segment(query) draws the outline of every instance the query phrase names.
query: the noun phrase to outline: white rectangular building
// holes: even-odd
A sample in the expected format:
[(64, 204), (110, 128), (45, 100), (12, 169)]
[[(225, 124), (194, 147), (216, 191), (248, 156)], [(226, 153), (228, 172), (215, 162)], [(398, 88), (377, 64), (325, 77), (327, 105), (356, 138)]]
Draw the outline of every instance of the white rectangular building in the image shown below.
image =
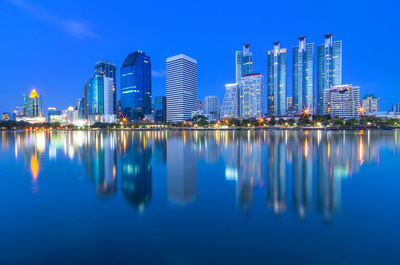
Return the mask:
[(332, 86), (331, 88), (327, 88), (323, 90), (323, 115), (330, 115), (331, 117), (346, 118), (356, 118), (359, 116), (360, 104), (360, 86), (344, 85), (340, 85), (338, 86)]
[(262, 118), (264, 113), (263, 109), (264, 89), (264, 78), (262, 74), (257, 73), (254, 73), (243, 76), (241, 79), (240, 92), (240, 117), (245, 118)]
[(192, 111), (197, 110), (197, 61), (194, 59), (183, 54), (178, 55), (167, 58), (166, 62), (166, 66), (167, 106), (167, 122), (176, 122), (185, 121), (191, 118)]
[(225, 93), (223, 101), (221, 108), (221, 118), (238, 118), (240, 114), (239, 108), (240, 104), (239, 99), (240, 99), (240, 95), (239, 86), (236, 82), (232, 84), (225, 84)]

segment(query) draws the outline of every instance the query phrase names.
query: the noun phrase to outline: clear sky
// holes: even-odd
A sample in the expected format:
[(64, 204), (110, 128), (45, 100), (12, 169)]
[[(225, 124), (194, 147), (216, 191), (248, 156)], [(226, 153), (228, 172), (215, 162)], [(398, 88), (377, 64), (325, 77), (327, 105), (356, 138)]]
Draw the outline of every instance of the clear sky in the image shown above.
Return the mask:
[[(400, 60), (399, 51), (400, 33), (399, 2), (385, 0), (373, 1), (334, 0), (330, 1), (267, 1), (206, 0), (198, 1), (165, 0), (161, 1), (113, 0), (70, 0), (66, 1), (42, 0), (0, 0), (0, 72), (1, 84), (0, 111), (11, 111), (22, 104), (22, 93), (28, 93), (34, 86), (43, 97), (43, 109), (52, 106), (62, 109), (75, 104), (77, 98), (83, 96), (83, 85), (92, 73), (96, 61), (102, 59), (113, 61), (118, 67), (118, 90), (119, 86), (119, 69), (128, 53), (141, 49), (151, 57), (153, 73), (153, 96), (165, 95), (165, 59), (170, 56), (183, 53), (198, 60), (198, 95), (200, 99), (208, 95), (218, 95), (222, 101), (224, 93), (224, 84), (235, 81), (234, 50), (240, 50), (243, 43), (250, 43), (253, 54), (255, 72), (267, 73), (267, 50), (272, 49), (272, 42), (280, 40), (282, 48), (289, 48), (288, 65), (292, 67), (292, 47), (296, 46), (298, 37), (304, 35), (317, 45), (322, 44), (324, 33), (334, 33), (334, 40), (343, 40), (343, 82), (361, 86), (361, 94), (374, 93), (381, 98), (381, 109), (388, 110), (395, 103), (400, 103)], [(288, 95), (292, 95), (291, 70), (288, 76)]]

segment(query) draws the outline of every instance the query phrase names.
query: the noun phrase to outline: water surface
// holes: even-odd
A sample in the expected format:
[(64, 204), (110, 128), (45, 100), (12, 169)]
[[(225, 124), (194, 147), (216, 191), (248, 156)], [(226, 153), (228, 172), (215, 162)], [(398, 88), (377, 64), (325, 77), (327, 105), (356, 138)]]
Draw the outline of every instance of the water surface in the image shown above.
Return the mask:
[(291, 131), (248, 131), (176, 132), (172, 131), (114, 132), (2, 132), (0, 139), (0, 264), (400, 264), (399, 250), (400, 198), (400, 131), (301, 132)]

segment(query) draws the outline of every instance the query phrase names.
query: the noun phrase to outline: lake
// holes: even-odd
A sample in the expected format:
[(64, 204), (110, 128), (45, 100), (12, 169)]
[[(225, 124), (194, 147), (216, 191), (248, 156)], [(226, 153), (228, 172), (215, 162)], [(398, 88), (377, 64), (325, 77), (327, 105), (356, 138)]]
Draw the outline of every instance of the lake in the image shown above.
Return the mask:
[(64, 131), (0, 132), (0, 264), (284, 264), (400, 264), (400, 210), (400, 131), (247, 131), (164, 131)]

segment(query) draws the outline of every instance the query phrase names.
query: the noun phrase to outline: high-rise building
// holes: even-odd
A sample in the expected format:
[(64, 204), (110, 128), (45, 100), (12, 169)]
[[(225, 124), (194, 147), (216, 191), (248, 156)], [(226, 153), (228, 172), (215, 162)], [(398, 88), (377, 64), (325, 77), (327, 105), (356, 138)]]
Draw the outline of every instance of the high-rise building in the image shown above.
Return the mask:
[(328, 33), (325, 37), (325, 41), (323, 45), (318, 46), (317, 51), (317, 110), (318, 114), (323, 114), (323, 91), (332, 87), (333, 86), (338, 86), (342, 85), (342, 41), (333, 41), (333, 35)]
[(219, 98), (216, 96), (206, 96), (203, 100), (202, 106), (203, 106), (203, 113), (209, 115), (211, 121), (212, 120), (219, 120), (220, 115), (220, 111)]
[(146, 115), (151, 113), (151, 66), (150, 57), (146, 55), (143, 51), (137, 51), (129, 54), (126, 58), (121, 68), (121, 113), (130, 120), (136, 120), (141, 119)]
[(159, 96), (154, 98), (154, 120), (160, 122), (166, 122), (166, 97), (164, 96)]
[(306, 43), (306, 37), (299, 37), (299, 43), (298, 47), (293, 47), (293, 110), (297, 113), (302, 113), (306, 108), (308, 111), (308, 113), (313, 113), (314, 108), (313, 103), (314, 99), (313, 94), (314, 88), (313, 84), (314, 80), (313, 78), (314, 68), (314, 43)]
[(253, 56), (249, 49), (250, 45), (251, 44), (244, 44), (242, 50), (243, 51), (237, 51), (235, 52), (236, 62), (236, 83), (240, 85), (240, 80), (242, 76), (250, 74), (253, 72)]
[(392, 112), (397, 113), (395, 114), (400, 113), (400, 103), (396, 103), (398, 104), (394, 104), (392, 107)]
[(273, 50), (268, 51), (268, 111), (268, 115), (275, 116), (281, 116), (286, 115), (287, 109), (286, 103), (287, 85), (287, 49), (280, 49), (280, 42), (274, 42), (273, 46)]
[(41, 117), (42, 115), (42, 97), (40, 94), (39, 95), (35, 89), (32, 89), (31, 93), (28, 95), (23, 95), (23, 115), (26, 117)]
[(221, 108), (221, 115), (220, 113), (221, 118), (238, 118), (240, 115), (239, 109), (240, 103), (240, 91), (239, 86), (236, 82), (232, 84), (225, 84), (225, 93), (223, 101)]
[(371, 115), (379, 111), (379, 107), (378, 102), (379, 104), (379, 98), (372, 94), (368, 94), (364, 96), (362, 100), (362, 106), (364, 110), (366, 115)]
[(359, 114), (360, 104), (360, 87), (351, 85), (343, 85), (339, 86), (332, 86), (334, 87), (324, 89), (323, 94), (323, 115), (330, 115), (331, 117), (346, 118), (357, 118)]
[(183, 54), (178, 55), (167, 58), (166, 63), (166, 75), (167, 97), (167, 122), (176, 122), (185, 121), (191, 118), (192, 111), (196, 111), (197, 105), (197, 61), (194, 59)]
[(105, 77), (112, 78), (113, 82), (113, 100), (112, 104), (113, 108), (113, 114), (116, 115), (117, 113), (117, 108), (116, 104), (117, 100), (116, 91), (116, 75), (117, 71), (116, 69), (116, 65), (108, 61), (104, 60), (99, 60), (95, 65), (95, 74), (97, 75), (101, 75)]
[(287, 97), (287, 110), (288, 112), (293, 111), (293, 97)]
[(107, 122), (105, 123), (115, 122), (116, 118), (114, 114), (113, 99), (113, 79), (102, 75), (93, 75), (89, 80), (87, 86), (87, 104), (86, 108), (89, 121)]
[(263, 113), (264, 83), (264, 78), (262, 74), (257, 73), (254, 73), (243, 76), (241, 79), (241, 83), (240, 88), (241, 88), (240, 101), (240, 117), (245, 118), (259, 118), (263, 117), (264, 111)]
[(78, 119), (82, 120), (85, 119), (85, 106), (84, 102), (85, 102), (84, 98), (78, 98), (76, 104), (76, 108), (78, 115)]

